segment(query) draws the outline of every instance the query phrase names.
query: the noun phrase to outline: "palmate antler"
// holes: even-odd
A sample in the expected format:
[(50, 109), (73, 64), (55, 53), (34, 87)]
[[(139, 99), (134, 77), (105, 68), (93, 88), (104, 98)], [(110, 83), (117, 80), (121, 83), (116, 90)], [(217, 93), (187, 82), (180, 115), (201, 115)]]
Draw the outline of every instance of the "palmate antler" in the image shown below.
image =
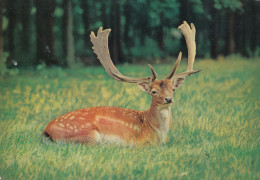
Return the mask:
[(188, 64), (186, 72), (175, 74), (178, 67), (180, 63), (181, 59), (182, 53), (180, 52), (178, 57), (172, 70), (168, 76), (167, 75), (166, 79), (172, 79), (179, 78), (183, 77), (184, 79), (191, 74), (193, 74), (198, 72), (201, 70), (193, 70), (193, 66), (195, 58), (196, 52), (196, 48), (195, 37), (196, 31), (195, 27), (193, 23), (191, 23), (191, 27), (188, 25), (186, 21), (184, 21), (183, 24), (178, 27), (178, 28), (182, 33), (184, 35), (187, 46), (188, 52)]
[(100, 27), (98, 31), (97, 36), (95, 36), (94, 32), (91, 32), (90, 38), (93, 45), (93, 47), (92, 47), (99, 60), (107, 73), (112, 77), (118, 81), (126, 82), (131, 83), (148, 83), (152, 82), (157, 78), (157, 74), (154, 69), (150, 64), (148, 65), (152, 72), (152, 76), (151, 77), (137, 78), (133, 78), (122, 75), (115, 66), (112, 61), (110, 55), (108, 47), (108, 37), (111, 30), (111, 29), (102, 30), (102, 27)]
[[(105, 70), (109, 75), (118, 81), (126, 82), (131, 83), (150, 83), (154, 81), (157, 77), (157, 74), (152, 66), (149, 63), (148, 65), (151, 70), (152, 74), (152, 76), (148, 77), (138, 78), (134, 78), (125, 76), (120, 73), (113, 63), (110, 56), (108, 45), (108, 37), (111, 30), (111, 29), (102, 30), (101, 26), (98, 31), (97, 36), (95, 36), (94, 32), (91, 32), (90, 38), (93, 45), (92, 49), (93, 47), (94, 52), (97, 56)], [(192, 23), (190, 28), (186, 21), (184, 21), (183, 24), (178, 27), (178, 28), (182, 33), (184, 35), (187, 46), (188, 52), (188, 63), (187, 70), (184, 72), (175, 74), (180, 63), (182, 55), (182, 53), (180, 52), (174, 66), (172, 70), (166, 78), (167, 79), (172, 79), (173, 81), (178, 80), (175, 82), (182, 81), (188, 76), (195, 73), (199, 72), (201, 70), (193, 70), (193, 66), (195, 58), (196, 52), (196, 48), (195, 37), (196, 31), (195, 27)]]

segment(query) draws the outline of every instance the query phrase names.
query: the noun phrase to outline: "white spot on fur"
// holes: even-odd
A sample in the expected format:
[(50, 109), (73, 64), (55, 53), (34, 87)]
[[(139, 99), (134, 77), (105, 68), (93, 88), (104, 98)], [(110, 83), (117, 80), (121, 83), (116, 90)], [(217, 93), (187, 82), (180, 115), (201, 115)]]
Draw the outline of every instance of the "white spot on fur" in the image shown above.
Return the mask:
[(64, 124), (62, 123), (58, 124), (62, 127), (64, 127)]
[(59, 131), (66, 132), (70, 133), (71, 131), (71, 130), (61, 127), (57, 126), (53, 127), (55, 128), (55, 130)]
[(139, 129), (138, 125), (136, 125), (133, 127), (135, 128), (133, 129), (138, 131)]
[(132, 128), (133, 126), (133, 124), (131, 124), (130, 123), (129, 128)]
[(71, 116), (70, 119), (71, 120), (75, 118), (75, 116)]
[(87, 123), (85, 124), (86, 126), (87, 127), (91, 126), (91, 123)]

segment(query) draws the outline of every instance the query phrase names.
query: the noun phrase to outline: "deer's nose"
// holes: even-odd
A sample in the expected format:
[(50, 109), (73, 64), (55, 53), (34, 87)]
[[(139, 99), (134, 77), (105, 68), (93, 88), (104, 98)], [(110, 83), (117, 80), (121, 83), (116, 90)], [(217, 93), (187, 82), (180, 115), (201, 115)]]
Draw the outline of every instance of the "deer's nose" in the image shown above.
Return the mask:
[(171, 98), (165, 98), (165, 102), (168, 103), (172, 103), (173, 102), (173, 98), (169, 97)]

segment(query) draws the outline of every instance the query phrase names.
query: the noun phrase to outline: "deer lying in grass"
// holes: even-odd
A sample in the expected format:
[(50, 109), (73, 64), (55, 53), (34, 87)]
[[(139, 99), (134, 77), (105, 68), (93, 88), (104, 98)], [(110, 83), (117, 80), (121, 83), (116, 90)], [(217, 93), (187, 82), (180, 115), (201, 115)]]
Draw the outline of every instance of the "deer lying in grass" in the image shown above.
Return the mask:
[(182, 53), (180, 52), (172, 70), (166, 78), (162, 80), (156, 80), (157, 74), (151, 65), (149, 65), (152, 72), (152, 77), (136, 78), (127, 77), (121, 74), (114, 65), (110, 57), (108, 46), (108, 37), (111, 29), (102, 30), (102, 27), (98, 29), (97, 37), (92, 31), (90, 36), (94, 51), (107, 73), (112, 77), (118, 81), (133, 83), (137, 83), (138, 87), (148, 93), (152, 96), (152, 103), (150, 109), (146, 111), (139, 111), (115, 107), (92, 107), (73, 111), (63, 115), (51, 121), (44, 130), (43, 134), (54, 141), (77, 142), (81, 143), (94, 144), (113, 143), (126, 145), (137, 144), (154, 144), (165, 143), (167, 134), (172, 123), (171, 106), (174, 100), (173, 97), (174, 92), (183, 82), (187, 76), (199, 72), (199, 70), (193, 70), (193, 66), (196, 52), (195, 35), (196, 31), (194, 25), (189, 26), (185, 21), (181, 26), (178, 27), (184, 36), (186, 41), (188, 52), (188, 66), (186, 72), (176, 73), (178, 67), (181, 60)]

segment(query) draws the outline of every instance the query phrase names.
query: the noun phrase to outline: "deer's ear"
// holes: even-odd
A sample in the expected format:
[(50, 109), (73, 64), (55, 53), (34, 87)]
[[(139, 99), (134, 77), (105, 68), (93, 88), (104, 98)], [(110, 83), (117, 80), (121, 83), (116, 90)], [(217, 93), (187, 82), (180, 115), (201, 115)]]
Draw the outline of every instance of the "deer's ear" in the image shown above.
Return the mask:
[(141, 83), (137, 83), (138, 87), (142, 90), (148, 93), (150, 93), (151, 89), (150, 84), (148, 83), (143, 82)]
[(186, 78), (186, 76), (180, 76), (173, 79), (173, 88), (175, 89), (179, 88)]

